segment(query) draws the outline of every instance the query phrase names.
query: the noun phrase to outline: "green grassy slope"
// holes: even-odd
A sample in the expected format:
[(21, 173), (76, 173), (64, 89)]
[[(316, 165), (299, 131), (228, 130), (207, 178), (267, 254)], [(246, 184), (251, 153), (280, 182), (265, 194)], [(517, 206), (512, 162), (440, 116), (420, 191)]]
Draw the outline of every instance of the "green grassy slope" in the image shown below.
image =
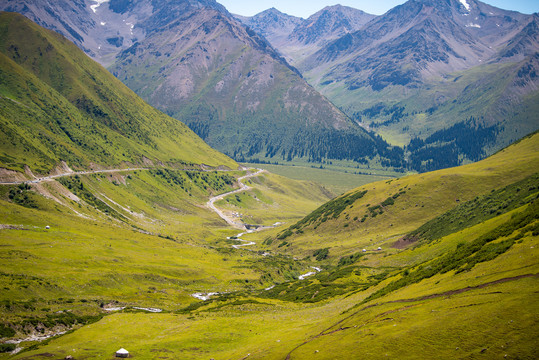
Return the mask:
[(538, 135), (534, 134), (514, 145), (480, 162), (459, 167), (369, 184), (353, 190), (326, 204), (297, 224), (279, 234), (278, 242), (287, 241), (290, 252), (296, 255), (305, 255), (314, 249), (330, 247), (335, 256), (349, 254), (358, 248), (375, 249), (381, 246), (386, 248), (402, 236), (420, 226), (427, 221), (451, 209), (457, 205), (497, 188), (501, 188), (533, 174), (539, 166), (539, 154)]
[(63, 161), (74, 169), (85, 169), (94, 164), (111, 167), (126, 164), (146, 164), (173, 163), (179, 166), (204, 163), (215, 166), (223, 165), (233, 168), (238, 167), (232, 160), (212, 149), (180, 122), (163, 114), (146, 104), (124, 85), (67, 40), (54, 32), (43, 29), (20, 15), (11, 13), (1, 13), (0, 18), (0, 46), (1, 78), (0, 85), (1, 157), (2, 167), (19, 171), (26, 165), (38, 173), (46, 173)]
[(328, 191), (322, 186), (312, 182), (292, 180), (281, 176), (270, 173), (262, 173), (262, 176), (251, 178), (244, 183), (254, 188), (251, 190), (228, 196), (215, 204), (220, 208), (233, 213), (241, 214), (243, 221), (249, 224), (271, 225), (277, 222), (286, 223), (290, 223), (294, 219), (301, 218), (307, 209), (312, 209), (313, 205), (321, 203), (333, 197), (333, 194)]
[(361, 185), (376, 181), (402, 176), (402, 173), (389, 171), (386, 169), (375, 168), (364, 166), (351, 167), (349, 162), (342, 165), (333, 163), (333, 164), (318, 166), (311, 164), (298, 162), (289, 164), (247, 164), (245, 165), (265, 169), (275, 174), (287, 177), (291, 179), (309, 181), (314, 181), (322, 185), (335, 194), (339, 195)]
[[(79, 175), (28, 185), (0, 185), (0, 275), (2, 326), (14, 329), (20, 338), (35, 333), (48, 333), (95, 321), (108, 314), (103, 308), (131, 306), (159, 308), (167, 312), (178, 311), (197, 301), (191, 295), (197, 292), (226, 292), (258, 289), (268, 286), (269, 278), (282, 282), (300, 273), (307, 266), (284, 257), (270, 261), (254, 252), (233, 249), (226, 238), (237, 233), (215, 214), (204, 206), (210, 196), (235, 189), (236, 178), (246, 172), (210, 172), (158, 169), (154, 170), (132, 170), (103, 174)], [(295, 221), (329, 197), (324, 189), (313, 185), (284, 179), (263, 173), (254, 182), (268, 185), (255, 191), (262, 198), (288, 201), (281, 204), (276, 201), (266, 210), (267, 216)], [(22, 345), (27, 348), (32, 342)]]
[[(442, 238), (435, 245), (418, 247), (404, 251), (397, 256), (388, 255), (383, 263), (389, 264), (392, 258), (413, 260), (411, 267), (389, 269), (392, 274), (376, 286), (379, 290), (340, 315), (335, 322), (316, 337), (306, 338), (306, 343), (293, 350), (291, 359), (306, 358), (318, 349), (321, 358), (383, 358), (387, 357), (412, 358), (494, 358), (498, 357), (533, 358), (537, 331), (537, 311), (534, 298), (538, 283), (537, 234), (538, 217), (536, 193), (535, 201), (509, 214), (479, 224), (466, 231), (461, 231)], [(458, 266), (448, 270), (434, 271), (437, 264), (476, 245), (477, 241), (487, 238), (492, 240), (480, 250), (475, 250), (465, 262), (464, 270), (459, 270)], [(431, 251), (435, 247), (446, 250), (437, 257), (430, 254), (431, 261), (418, 261), (418, 253)], [(515, 227), (509, 226), (524, 215), (529, 216), (529, 224)], [(354, 347), (349, 344), (363, 344), (361, 356), (357, 356)], [(431, 270), (430, 275), (418, 281), (415, 274)], [(406, 284), (400, 288), (391, 285), (399, 283)], [(508, 229), (504, 234), (500, 229)], [(450, 261), (448, 265), (456, 265)]]
[[(226, 237), (237, 234), (218, 215), (205, 206), (211, 196), (231, 191), (238, 186), (236, 179), (246, 171), (204, 171), (202, 165), (236, 168), (236, 163), (207, 145), (184, 125), (147, 105), (117, 80), (57, 34), (40, 28), (18, 14), (1, 13), (0, 18), (0, 102), (2, 174), (11, 180), (16, 176), (6, 170), (15, 170), (20, 178), (22, 171), (46, 174), (52, 171), (67, 171), (66, 165), (74, 169), (119, 168), (124, 170), (67, 176), (24, 184), (0, 185), (0, 311), (2, 319), (0, 327), (0, 354), (13, 346), (4, 342), (5, 337), (23, 338), (35, 335), (49, 335), (92, 323), (109, 314), (104, 308), (126, 306), (133, 311), (132, 306), (161, 308), (165, 312), (178, 311), (197, 301), (191, 294), (198, 292), (220, 292), (243, 291), (268, 285), (267, 275), (283, 281), (302, 271), (305, 266), (285, 257), (270, 262), (256, 253), (233, 249)], [(328, 198), (328, 192), (319, 186), (266, 175), (257, 177), (257, 182), (270, 184), (256, 193), (264, 197), (275, 196), (270, 217), (296, 221)], [(35, 343), (30, 340), (21, 345), (26, 349)], [(286, 263), (286, 272), (279, 268)]]
[[(154, 314), (125, 311), (111, 315), (39, 347), (12, 357), (18, 359), (38, 358), (44, 354), (60, 357), (70, 355), (82, 358), (109, 357), (120, 347), (125, 347), (139, 358), (232, 359), (247, 357), (257, 359), (367, 358), (378, 359), (390, 357), (407, 359), (426, 358), (448, 359), (461, 358), (489, 359), (498, 357), (528, 359), (534, 358), (539, 315), (536, 306), (539, 266), (538, 260), (539, 186), (536, 174), (526, 168), (537, 161), (537, 139), (534, 135), (482, 162), (452, 170), (456, 172), (481, 175), (481, 183), (489, 184), (488, 173), (494, 177), (490, 191), (450, 206), (429, 222), (418, 218), (408, 233), (421, 238), (408, 245), (368, 252), (354, 257), (339, 257), (331, 247), (328, 259), (317, 260), (310, 254), (304, 259), (287, 262), (278, 252), (289, 251), (285, 246), (274, 250), (274, 256), (263, 257), (251, 251), (222, 254), (224, 263), (214, 257), (212, 248), (205, 249), (205, 257), (221, 269), (217, 281), (232, 281), (240, 291), (215, 297), (207, 302), (198, 301), (187, 308), (165, 301), (170, 296), (181, 300), (182, 291), (173, 292), (174, 287), (163, 280), (160, 286), (145, 284), (156, 288), (158, 295), (140, 292), (134, 296), (146, 306), (162, 302), (170, 313)], [(280, 262), (277, 269), (290, 272), (307, 271), (309, 265), (321, 266), (324, 271), (301, 281), (272, 274), (276, 287), (263, 291), (268, 283), (244, 287), (234, 280), (234, 274), (248, 277), (249, 271)], [(508, 159), (515, 160), (508, 170), (525, 172), (514, 181), (508, 179), (507, 172), (496, 165)], [(443, 171), (421, 175), (414, 184), (447, 175)], [(80, 303), (76, 297), (72, 303), (52, 303), (47, 307), (67, 309)], [(149, 259), (142, 259), (158, 270), (170, 266), (167, 261), (157, 264)], [(36, 303), (25, 301), (13, 306), (19, 311)], [(509, 186), (499, 186), (495, 183), (505, 178)], [(138, 243), (126, 246), (148, 246), (137, 238)], [(120, 257), (122, 269), (130, 267)], [(198, 279), (185, 288), (196, 287)], [(156, 253), (166, 261), (168, 255)], [(32, 246), (46, 246), (40, 242)], [(167, 272), (167, 279), (175, 274)]]

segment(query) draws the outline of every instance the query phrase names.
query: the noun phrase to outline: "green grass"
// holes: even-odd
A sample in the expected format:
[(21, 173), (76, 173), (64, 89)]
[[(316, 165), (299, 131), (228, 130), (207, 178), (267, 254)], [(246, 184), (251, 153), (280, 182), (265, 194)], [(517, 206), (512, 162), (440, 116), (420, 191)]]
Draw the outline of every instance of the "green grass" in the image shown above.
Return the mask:
[[(245, 172), (209, 172), (154, 169), (64, 177), (54, 181), (22, 186), (0, 186), (0, 239), (1, 287), (0, 310), (8, 329), (15, 329), (19, 337), (35, 326), (44, 329), (78, 327), (105, 314), (101, 308), (105, 305), (156, 307), (169, 311), (177, 311), (199, 301), (190, 296), (196, 292), (231, 292), (253, 290), (297, 277), (307, 266), (288, 257), (263, 257), (254, 252), (232, 249), (225, 237), (235, 234), (219, 216), (203, 206), (210, 196), (235, 189), (236, 179)], [(248, 180), (262, 198), (274, 199), (271, 208), (261, 210), (266, 219), (299, 218), (328, 198), (327, 191), (315, 184), (295, 181), (267, 173)], [(34, 202), (32, 207), (20, 202), (12, 193), (25, 191)], [(58, 311), (69, 311), (71, 318), (50, 318)]]
[(305, 164), (299, 163), (295, 165), (252, 164), (245, 164), (248, 166), (265, 169), (272, 172), (292, 179), (309, 181), (313, 181), (322, 185), (337, 195), (341, 194), (359, 186), (372, 182), (388, 179), (402, 174), (395, 173), (380, 169), (358, 168), (345, 165), (341, 166), (333, 165), (323, 165), (322, 170), (318, 164), (309, 166)]
[[(136, 357), (228, 358), (283, 359), (289, 354), (291, 359), (330, 358), (355, 358), (359, 343), (369, 357), (415, 358), (420, 347), (422, 356), (450, 359), (456, 356), (486, 358), (508, 355), (523, 358), (532, 356), (537, 312), (534, 308), (538, 273), (536, 204), (508, 210), (418, 245), (401, 249), (384, 247), (382, 251), (372, 250), (377, 244), (347, 235), (360, 233), (353, 225), (341, 226), (354, 220), (350, 212), (357, 208), (361, 214), (369, 213), (369, 207), (380, 205), (384, 212), (368, 219), (376, 239), (408, 226), (421, 227), (435, 207), (446, 213), (441, 219), (459, 219), (450, 215), (482, 211), (482, 205), (498, 207), (509, 200), (532, 202), (533, 166), (536, 159), (536, 137), (531, 137), (488, 160), (461, 168), (379, 182), (350, 192), (333, 202), (327, 221), (319, 226), (324, 241), (314, 241), (309, 226), (286, 240), (291, 246), (278, 247), (280, 241), (270, 241), (282, 228), (243, 237), (257, 239), (256, 251), (235, 250), (223, 239), (234, 234), (217, 216), (200, 207), (211, 194), (228, 190), (228, 173), (204, 173), (206, 178), (179, 171), (137, 171), (79, 176), (82, 187), (128, 218), (126, 222), (115, 221), (90, 204), (70, 200), (57, 182), (43, 184), (63, 205), (35, 194), (37, 208), (24, 207), (9, 200), (9, 187), (2, 187), (1, 219), (3, 224), (24, 225), (1, 230), (0, 260), (2, 264), (0, 311), (4, 314), (4, 324), (23, 335), (21, 324), (76, 324), (76, 330), (12, 357), (23, 359), (47, 353), (60, 358), (70, 355), (82, 358), (109, 357), (120, 347), (125, 347)], [(266, 212), (265, 219), (293, 213), (292, 199), (296, 198), (298, 212), (312, 205), (313, 184), (291, 181), (275, 175), (263, 174), (249, 180), (254, 190), (239, 195), (240, 201), (229, 206), (246, 205), (241, 211)], [(164, 308), (164, 314), (125, 311), (106, 315), (100, 306), (136, 306)], [(416, 219), (404, 225), (384, 217), (418, 202)], [(201, 291), (226, 292), (203, 303), (189, 294)], [(311, 270), (310, 266), (322, 267), (323, 271), (300, 282), (296, 277)], [(458, 187), (461, 206), (450, 197), (451, 205), (439, 202)], [(481, 204), (471, 207), (479, 191), (484, 191)], [(422, 190), (428, 186), (437, 196), (429, 199)], [(502, 183), (516, 179), (520, 182), (503, 189)], [(69, 310), (71, 315), (51, 317), (55, 312)], [(274, 256), (261, 256), (266, 247)], [(391, 233), (384, 244), (396, 241)], [(138, 231), (137, 227), (155, 233), (151, 235)], [(87, 217), (83, 218), (69, 211), (70, 208)], [(330, 233), (330, 222), (339, 226)]]
[(269, 173), (263, 173), (262, 175), (245, 180), (246, 184), (254, 189), (229, 196), (216, 203), (218, 207), (231, 213), (241, 214), (243, 221), (248, 224), (265, 225), (272, 225), (278, 222), (289, 224), (298, 220), (311, 210), (332, 197), (330, 192), (318, 184), (312, 182), (292, 180), (285, 177)]
[[(239, 358), (247, 356), (257, 359), (285, 358), (290, 352), (292, 359), (309, 359), (314, 356), (324, 358), (356, 358), (357, 344), (361, 344), (362, 354), (371, 358), (385, 358), (391, 356), (402, 358), (416, 358), (420, 347), (422, 357), (448, 359), (454, 358), (456, 353), (463, 357), (491, 358), (508, 354), (512, 357), (529, 358), (533, 355), (537, 311), (533, 310), (537, 278), (523, 277), (512, 280), (502, 280), (512, 276), (529, 274), (537, 270), (536, 250), (530, 251), (537, 243), (537, 237), (523, 237), (522, 242), (492, 261), (479, 264), (471, 271), (458, 274), (443, 274), (413, 285), (413, 289), (404, 288), (391, 295), (378, 299), (376, 303), (357, 305), (366, 295), (360, 292), (344, 298), (335, 292), (328, 297), (334, 301), (309, 302), (308, 306), (296, 304), (296, 297), (309, 294), (303, 288), (319, 291), (316, 296), (325, 296), (320, 290), (324, 282), (336, 281), (350, 276), (357, 281), (368, 274), (368, 269), (341, 271), (335, 275), (320, 273), (313, 281), (290, 283), (295, 289), (293, 301), (284, 303), (275, 299), (250, 297), (238, 301), (232, 297), (228, 300), (201, 307), (189, 314), (161, 314), (123, 313), (106, 316), (103, 320), (61, 337), (36, 350), (22, 353), (14, 358), (23, 358), (49, 352), (60, 358), (70, 355), (81, 357), (109, 356), (120, 347), (126, 347), (134, 356), (196, 359), (207, 356), (218, 358)], [(459, 289), (465, 289), (449, 296), (442, 293)], [(350, 281), (339, 287), (353, 285)], [(485, 287), (472, 287), (492, 283)], [(496, 272), (488, 271), (496, 267)]]
[(432, 241), (444, 236), (458, 231), (510, 211), (525, 204), (536, 197), (539, 192), (539, 175), (535, 174), (523, 180), (510, 185), (502, 189), (492, 191), (488, 194), (474, 199), (458, 206), (446, 213), (428, 222), (416, 230), (407, 235), (406, 239), (413, 241), (421, 240)]
[(451, 271), (458, 273), (465, 271), (470, 271), (476, 264), (489, 261), (494, 259), (505, 252), (514, 245), (515, 242), (525, 237), (528, 232), (537, 235), (539, 231), (537, 219), (539, 219), (539, 202), (535, 198), (527, 207), (520, 212), (513, 214), (510, 220), (477, 238), (471, 241), (459, 243), (454, 250), (432, 261), (421, 265), (417, 268), (410, 272), (406, 270), (401, 278), (393, 282), (364, 300), (366, 302), (375, 299), (400, 288), (433, 276), (437, 274), (442, 274)]
[[(291, 235), (285, 239), (291, 245), (286, 248), (287, 253), (297, 257), (304, 257), (314, 250), (323, 247), (329, 247), (334, 261), (340, 257), (350, 255), (361, 249), (373, 250), (382, 246), (384, 253), (397, 251), (392, 245), (401, 237), (417, 229), (428, 221), (447, 212), (460, 204), (488, 194), (494, 189), (500, 189), (535, 174), (535, 169), (539, 166), (537, 140), (536, 134), (480, 162), (459, 167), (372, 183), (357, 188), (333, 200), (332, 203), (344, 202), (348, 197), (360, 192), (367, 191), (362, 197), (346, 205), (337, 218), (314, 213), (301, 220), (301, 233)], [(393, 204), (382, 205), (391, 197)], [(275, 248), (278, 244), (274, 242), (271, 247)], [(373, 257), (372, 262), (378, 262)]]

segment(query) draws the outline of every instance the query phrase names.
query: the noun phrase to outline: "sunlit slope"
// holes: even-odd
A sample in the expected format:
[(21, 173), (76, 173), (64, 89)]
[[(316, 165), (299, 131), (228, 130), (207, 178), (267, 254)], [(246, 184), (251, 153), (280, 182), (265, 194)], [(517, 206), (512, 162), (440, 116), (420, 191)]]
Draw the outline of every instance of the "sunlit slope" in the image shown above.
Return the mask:
[[(296, 276), (308, 266), (283, 257), (275, 261), (266, 259), (256, 253), (232, 248), (233, 241), (226, 239), (238, 233), (205, 205), (211, 196), (228, 192), (238, 187), (236, 179), (247, 171), (185, 171), (160, 168), (67, 176), (39, 183), (0, 186), (0, 259), (2, 292), (0, 296), (0, 310), (3, 320), (0, 324), (15, 330), (20, 338), (39, 329), (46, 333), (84, 323), (85, 315), (95, 319), (108, 313), (101, 307), (142, 306), (177, 312), (196, 300), (191, 295), (197, 292), (228, 292), (262, 288), (268, 284), (267, 274), (279, 281)], [(315, 185), (282, 178), (263, 172), (255, 182), (270, 184), (272, 188), (262, 187), (255, 192), (260, 198), (276, 200), (264, 213), (269, 218), (296, 221), (328, 198), (327, 190)], [(67, 309), (74, 318), (66, 320), (53, 313)], [(284, 263), (287, 270), (280, 269)]]
[[(230, 263), (219, 264), (222, 258), (218, 251), (207, 245), (225, 236), (220, 233), (228, 227), (218, 216), (203, 206), (209, 196), (215, 193), (232, 190), (235, 184), (234, 174), (155, 170), (67, 177), (26, 187), (20, 186), (1, 186), (0, 213), (2, 228), (0, 235), (2, 245), (3, 301), (11, 301), (16, 309), (17, 302), (38, 302), (55, 300), (60, 304), (65, 303), (64, 299), (85, 299), (95, 297), (125, 302), (133, 301), (154, 306), (163, 306), (172, 301), (176, 304), (189, 301), (189, 294), (178, 293), (194, 284), (201, 290), (208, 286), (235, 286), (214, 276)], [(147, 293), (148, 287), (168, 289), (153, 296)], [(23, 317), (31, 316), (32, 311), (22, 310)], [(222, 274), (228, 277), (231, 273), (223, 270)], [(79, 306), (69, 306), (76, 312)], [(246, 277), (254, 279), (252, 273)]]
[[(384, 209), (362, 222), (381, 221), (369, 230), (372, 237), (385, 239), (381, 251), (368, 244), (355, 243), (354, 227), (338, 222), (349, 209), (345, 206), (335, 219), (328, 219), (314, 231), (308, 226), (289, 238), (262, 242), (248, 250), (268, 249), (270, 253), (232, 249), (223, 236), (231, 234), (220, 219), (197, 212), (197, 207), (182, 206), (204, 222), (203, 229), (193, 227), (190, 235), (176, 231), (181, 215), (169, 205), (183, 199), (194, 204), (219, 188), (217, 178), (193, 182), (171, 180), (179, 175), (139, 171), (130, 177), (108, 179), (93, 175), (83, 179), (88, 189), (127, 204), (137, 213), (156, 216), (148, 227), (166, 238), (133, 232), (119, 220), (110, 219), (115, 230), (99, 221), (79, 220), (80, 225), (71, 222), (71, 216), (51, 212), (42, 219), (43, 211), (9, 204), (5, 216), (9, 223), (22, 224), (26, 230), (12, 228), (1, 230), (7, 246), (2, 248), (6, 271), (3, 277), (10, 301), (1, 303), (8, 325), (16, 328), (33, 321), (68, 321), (49, 312), (70, 310), (80, 323), (92, 323), (14, 358), (26, 358), (45, 353), (60, 357), (74, 354), (83, 358), (109, 356), (122, 345), (130, 350), (133, 356), (196, 359), (207, 357), (224, 358), (286, 359), (339, 358), (470, 358), (489, 359), (494, 357), (533, 358), (538, 319), (536, 306), (538, 226), (539, 222), (537, 163), (537, 135), (531, 136), (482, 162), (451, 170), (456, 179), (465, 179), (457, 189), (448, 188), (446, 195), (466, 190), (458, 201), (443, 203), (442, 194), (434, 198), (443, 208), (439, 209), (424, 200), (407, 227), (385, 217), (423, 181), (425, 196), (444, 191), (439, 181), (451, 182), (450, 170), (376, 183), (375, 188), (387, 187), (390, 195), (380, 196)], [(168, 314), (131, 313), (131, 309), (96, 321), (83, 316), (102, 316), (101, 303), (105, 306), (141, 306), (163, 308)], [(255, 178), (249, 184), (259, 190), (270, 184), (281, 184), (279, 177)], [(226, 292), (205, 301), (190, 299), (194, 291)], [(144, 182), (164, 194), (178, 193), (177, 198), (143, 192)], [(314, 266), (323, 271), (301, 281), (297, 278)], [(290, 186), (282, 186), (282, 193), (307, 194), (312, 188), (290, 192)], [(123, 189), (114, 197), (113, 188), (125, 189), (136, 195), (131, 201)], [(391, 197), (396, 181), (410, 181), (397, 187), (399, 196)], [(83, 205), (85, 216), (103, 216)], [(387, 228), (400, 230), (400, 235), (386, 237)], [(330, 231), (330, 221), (346, 231)], [(110, 206), (128, 218), (129, 211)], [(310, 233), (319, 230), (325, 243)], [(159, 212), (170, 214), (171, 220), (157, 216)], [(244, 195), (242, 202), (258, 202)], [(86, 279), (86, 286), (73, 279)], [(32, 270), (26, 266), (29, 259), (33, 262)], [(280, 192), (275, 187), (268, 197)], [(44, 231), (45, 220), (52, 228)], [(159, 204), (153, 211), (150, 204)]]
[(474, 164), (365, 185), (327, 203), (296, 224), (280, 233), (276, 240), (279, 245), (286, 241), (287, 248), (290, 253), (306, 255), (314, 249), (323, 248), (330, 248), (330, 253), (336, 257), (351, 252), (364, 249), (374, 250), (381, 246), (385, 250), (406, 233), (417, 228), (429, 220), (453, 208), (459, 204), (522, 179), (536, 172), (539, 167), (539, 134), (534, 134), (482, 161)]
[(25, 164), (38, 173), (46, 173), (63, 161), (73, 168), (85, 169), (93, 165), (113, 167), (128, 164), (147, 165), (165, 163), (173, 163), (177, 165), (194, 164), (223, 165), (233, 168), (237, 167), (236, 163), (208, 146), (182, 123), (163, 114), (145, 103), (124, 85), (70, 42), (56, 33), (42, 28), (20, 15), (12, 13), (0, 13), (0, 103), (1, 167), (21, 171)]
[[(306, 359), (316, 351), (322, 359), (345, 358), (438, 358), (442, 359), (463, 358), (489, 359), (498, 357), (530, 359), (534, 357), (539, 315), (536, 305), (536, 294), (539, 284), (538, 237), (539, 213), (536, 179), (534, 200), (518, 209), (438, 239), (430, 244), (421, 243), (397, 255), (378, 255), (378, 266), (384, 269), (383, 275), (363, 292), (357, 292), (358, 303), (336, 317), (333, 325), (326, 328), (316, 336), (308, 337), (292, 351), (290, 359)], [(367, 261), (359, 261), (355, 272), (368, 272)], [(405, 260), (411, 265), (399, 267), (399, 262)], [(349, 277), (340, 279), (339, 283), (354, 280)], [(354, 344), (361, 345), (361, 356)]]
[[(443, 359), (466, 358), (488, 359), (502, 357), (529, 359), (534, 357), (538, 313), (535, 304), (539, 265), (537, 261), (538, 227), (537, 186), (533, 197), (525, 196), (523, 205), (468, 228), (453, 232), (431, 243), (423, 243), (394, 255), (368, 253), (368, 257), (380, 257), (377, 265), (360, 262), (324, 268), (323, 272), (307, 280), (289, 282), (277, 285), (278, 293), (270, 290), (230, 294), (194, 307), (188, 312), (159, 314), (131, 313), (116, 314), (55, 340), (35, 350), (20, 354), (14, 358), (27, 358), (45, 353), (60, 357), (74, 354), (83, 358), (110, 356), (120, 345), (128, 348), (134, 356), (195, 359), (211, 356), (216, 359), (252, 358), (257, 359), (331, 359), (432, 358)], [(454, 265), (451, 270), (433, 272), (430, 277), (418, 278), (417, 274), (437, 267), (437, 263), (474, 247), (470, 259), (476, 260)], [(245, 251), (239, 264), (252, 266), (254, 258), (251, 252)], [(394, 284), (408, 278), (406, 285), (384, 292)], [(474, 246), (485, 237), (490, 239), (483, 248)], [(317, 300), (318, 294), (327, 294), (324, 301)], [(339, 292), (344, 286), (350, 287), (344, 294)], [(295, 290), (289, 294), (285, 289), (295, 286)], [(509, 241), (510, 246), (500, 250)], [(490, 247), (495, 251), (482, 251)]]
[(270, 173), (264, 172), (259, 176), (251, 178), (245, 182), (252, 189), (228, 196), (215, 204), (222, 209), (237, 216), (241, 216), (244, 222), (250, 224), (256, 224), (271, 225), (277, 222), (292, 224), (305, 213), (307, 209), (311, 209), (333, 197), (331, 193), (323, 187), (316, 183), (291, 179)]

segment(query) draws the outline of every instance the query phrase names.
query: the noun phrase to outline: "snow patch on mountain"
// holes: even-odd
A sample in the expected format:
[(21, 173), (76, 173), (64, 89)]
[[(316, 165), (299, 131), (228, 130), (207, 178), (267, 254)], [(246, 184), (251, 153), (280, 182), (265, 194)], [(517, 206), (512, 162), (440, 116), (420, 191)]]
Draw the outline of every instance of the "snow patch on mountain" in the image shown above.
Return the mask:
[(461, 4), (465, 7), (467, 11), (470, 11), (470, 6), (467, 2), (467, 0), (459, 0)]
[(101, 4), (108, 2), (110, 0), (91, 0), (96, 3), (98, 3), (90, 6), (90, 7), (95, 14), (97, 12), (97, 8), (101, 6)]

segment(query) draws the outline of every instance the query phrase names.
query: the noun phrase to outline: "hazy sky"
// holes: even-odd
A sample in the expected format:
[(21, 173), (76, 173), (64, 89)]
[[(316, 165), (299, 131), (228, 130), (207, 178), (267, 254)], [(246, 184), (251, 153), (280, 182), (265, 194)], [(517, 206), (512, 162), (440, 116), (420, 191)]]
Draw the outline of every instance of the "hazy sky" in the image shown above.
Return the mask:
[[(397, 5), (404, 3), (406, 0), (304, 0), (216, 0), (223, 5), (232, 13), (247, 16), (251, 16), (270, 8), (274, 7), (283, 12), (288, 14), (305, 18), (320, 10), (326, 6), (338, 4), (344, 5), (356, 8), (372, 14), (380, 15)], [(510, 10), (515, 10), (524, 13), (530, 14), (535, 12), (539, 12), (539, 0), (482, 0), (484, 2), (497, 7)]]

